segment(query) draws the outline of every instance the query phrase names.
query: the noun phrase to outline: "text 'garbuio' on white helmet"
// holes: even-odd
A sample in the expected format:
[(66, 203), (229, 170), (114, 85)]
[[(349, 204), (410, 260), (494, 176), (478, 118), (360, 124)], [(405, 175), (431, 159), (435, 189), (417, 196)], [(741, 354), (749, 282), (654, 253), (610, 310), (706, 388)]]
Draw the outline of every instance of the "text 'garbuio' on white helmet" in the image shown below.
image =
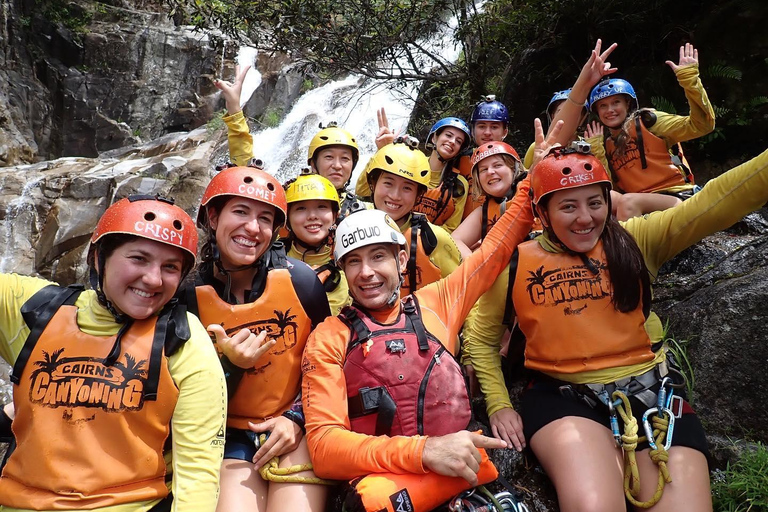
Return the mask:
[(336, 229), (334, 249), (334, 257), (337, 263), (348, 253), (359, 248), (376, 244), (395, 244), (404, 248), (406, 241), (395, 221), (383, 211), (374, 209), (358, 211), (345, 217)]

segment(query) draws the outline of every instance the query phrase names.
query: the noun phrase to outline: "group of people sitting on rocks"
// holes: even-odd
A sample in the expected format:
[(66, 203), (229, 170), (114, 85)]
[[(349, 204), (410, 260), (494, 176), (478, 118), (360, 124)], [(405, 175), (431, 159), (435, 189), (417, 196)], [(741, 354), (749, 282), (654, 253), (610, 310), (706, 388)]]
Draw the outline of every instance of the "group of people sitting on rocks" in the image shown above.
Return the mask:
[[(547, 108), (548, 132), (535, 120), (534, 141), (522, 160), (507, 142), (508, 108), (491, 96), (477, 103), (468, 124), (455, 116), (438, 120), (430, 131), (424, 154), (414, 138), (394, 134), (381, 110), (376, 151), (351, 191), (351, 175), (361, 156), (355, 136), (333, 123), (321, 129), (309, 143), (307, 168), (283, 185), (253, 162), (252, 139), (238, 101), (245, 69), (231, 82), (217, 82), (227, 103), (231, 165), (219, 171), (206, 187), (195, 219), (164, 197), (130, 196), (111, 204), (96, 225), (88, 251), (89, 290), (16, 274), (0, 274), (0, 356), (13, 366), (13, 400), (0, 419), (0, 434), (13, 440), (0, 477), (0, 511), (58, 510), (161, 511), (324, 511), (331, 484), (346, 484), (345, 510), (470, 510), (470, 491), (499, 477), (486, 450), (530, 450), (554, 484), (561, 511), (626, 510), (628, 506), (658, 510), (711, 510), (706, 437), (681, 387), (681, 378), (662, 341), (662, 323), (651, 310), (651, 286), (661, 265), (682, 250), (761, 207), (768, 199), (768, 151), (698, 188), (678, 145), (714, 129), (714, 111), (699, 79), (697, 51), (689, 44), (681, 47), (678, 63), (668, 61), (690, 103), (690, 116), (679, 116), (641, 107), (630, 83), (616, 78), (599, 41), (571, 89), (555, 93)], [(476, 379), (486, 403), (490, 432), (468, 432), (472, 414), (468, 381)], [(529, 382), (514, 409), (506, 381), (522, 369), (522, 360)]]

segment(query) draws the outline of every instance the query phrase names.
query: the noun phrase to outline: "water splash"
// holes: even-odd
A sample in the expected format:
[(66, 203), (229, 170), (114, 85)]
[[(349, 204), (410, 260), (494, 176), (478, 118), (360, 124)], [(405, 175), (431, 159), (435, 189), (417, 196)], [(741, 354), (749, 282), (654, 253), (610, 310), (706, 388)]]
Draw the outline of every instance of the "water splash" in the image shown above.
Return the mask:
[(34, 269), (27, 259), (17, 258), (21, 254), (34, 254), (34, 249), (32, 245), (32, 228), (37, 222), (36, 202), (32, 195), (33, 190), (39, 187), (44, 178), (40, 176), (25, 183), (20, 195), (11, 201), (6, 208), (2, 231), (0, 233), (0, 242), (3, 248), (0, 257), (0, 272), (17, 272), (25, 274), (33, 273)]

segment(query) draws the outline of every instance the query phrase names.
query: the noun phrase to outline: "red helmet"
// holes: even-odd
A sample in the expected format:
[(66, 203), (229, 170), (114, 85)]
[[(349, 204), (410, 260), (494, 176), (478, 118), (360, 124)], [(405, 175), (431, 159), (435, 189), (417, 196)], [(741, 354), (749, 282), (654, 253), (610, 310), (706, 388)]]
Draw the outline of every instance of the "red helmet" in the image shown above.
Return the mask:
[(510, 155), (515, 161), (520, 162), (519, 156), (514, 148), (508, 144), (498, 141), (491, 142), (486, 143), (476, 148), (473, 153), (471, 159), (472, 169), (474, 169), (479, 162), (493, 155)]
[(270, 174), (260, 169), (253, 167), (232, 167), (223, 170), (213, 178), (204, 192), (197, 218), (197, 222), (200, 227), (204, 227), (208, 225), (207, 206), (212, 199), (221, 196), (236, 196), (259, 201), (274, 207), (276, 211), (275, 218), (275, 227), (284, 227), (287, 213), (287, 205), (285, 192), (281, 184)]
[(611, 180), (604, 167), (596, 157), (582, 149), (575, 149), (558, 147), (552, 149), (531, 171), (531, 188), (534, 205), (538, 205), (539, 201), (548, 194), (561, 190), (581, 187), (594, 184), (606, 184), (610, 190)]
[(111, 234), (126, 234), (144, 238), (177, 247), (188, 253), (194, 262), (196, 256), (198, 240), (197, 230), (192, 219), (184, 210), (174, 205), (172, 200), (153, 196), (132, 196), (120, 200), (109, 207), (101, 217), (93, 233), (91, 240), (91, 250), (100, 239)]

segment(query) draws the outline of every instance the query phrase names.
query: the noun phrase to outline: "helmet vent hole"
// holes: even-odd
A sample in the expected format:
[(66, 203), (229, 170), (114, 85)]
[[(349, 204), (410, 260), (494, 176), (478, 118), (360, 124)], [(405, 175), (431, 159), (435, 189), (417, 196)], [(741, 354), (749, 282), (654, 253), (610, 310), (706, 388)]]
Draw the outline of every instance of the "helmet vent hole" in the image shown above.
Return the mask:
[(173, 221), (173, 225), (176, 230), (182, 230), (183, 226), (181, 221), (177, 219)]
[(156, 216), (154, 213), (150, 212), (146, 212), (144, 215), (144, 219), (149, 222), (153, 221), (156, 217)]
[(592, 166), (591, 164), (587, 163), (584, 164), (584, 169), (588, 171), (591, 171), (593, 167)]
[(420, 173), (422, 177), (426, 177), (432, 171), (428, 170), (424, 170)]
[(246, 176), (243, 181), (245, 182), (243, 183), (249, 184), (253, 182), (253, 178), (250, 176)]
[(386, 155), (385, 154), (385, 158), (386, 162), (390, 165), (394, 164), (394, 161), (390, 156)]
[(356, 143), (356, 139), (355, 138), (351, 138), (351, 141), (354, 143)]
[(327, 136), (320, 136), (319, 138), (325, 141), (329, 140), (329, 137)]
[(572, 173), (572, 169), (569, 167), (564, 167), (561, 172), (562, 172), (562, 174), (566, 176)]
[(275, 189), (275, 188), (274, 184), (270, 183), (267, 183), (267, 187), (270, 191), (274, 191)]

